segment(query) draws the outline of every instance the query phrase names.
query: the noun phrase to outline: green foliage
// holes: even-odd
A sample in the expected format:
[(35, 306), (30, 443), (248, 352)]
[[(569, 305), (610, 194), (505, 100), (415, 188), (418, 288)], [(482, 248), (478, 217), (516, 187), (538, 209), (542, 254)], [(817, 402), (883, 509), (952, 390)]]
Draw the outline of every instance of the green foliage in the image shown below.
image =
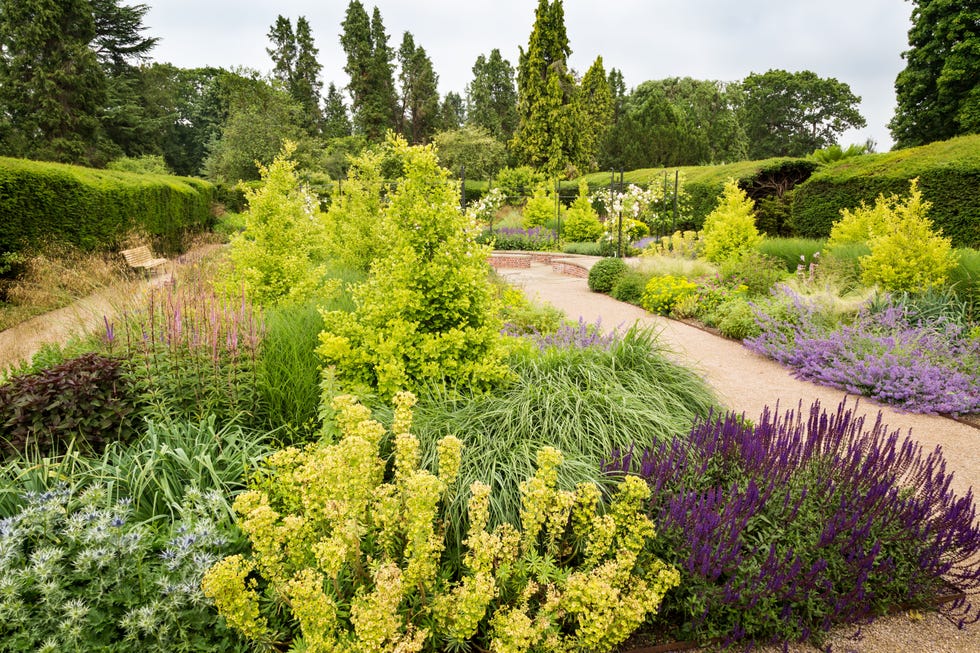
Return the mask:
[(600, 149), (613, 117), (613, 98), (601, 57), (599, 55), (582, 78), (579, 99), (583, 133), (583, 167), (589, 170), (594, 170), (598, 168)]
[(68, 243), (87, 250), (115, 248), (129, 231), (142, 230), (158, 240), (154, 245), (158, 251), (171, 252), (176, 250), (185, 231), (205, 228), (211, 221), (210, 208), (213, 186), (202, 180), (99, 170), (59, 164), (0, 158), (0, 216), (0, 251), (17, 251), (52, 240)]
[(36, 451), (44, 455), (57, 455), (65, 451), (72, 441), (85, 450), (101, 451), (107, 442), (132, 436), (130, 417), (134, 407), (133, 389), (125, 375), (125, 368), (122, 360), (89, 353), (34, 373), (15, 377), (0, 387), (0, 427), (4, 435), (0, 438), (0, 450), (6, 456), (19, 452)]
[(567, 64), (567, 58), (571, 52), (564, 22), (564, 10), (561, 0), (540, 0), (535, 11), (535, 20), (526, 52), (521, 48), (517, 74), (517, 96), (518, 126), (510, 146), (520, 162), (542, 171), (550, 177), (568, 178), (574, 176), (577, 167), (588, 168), (584, 150), (583, 124), (577, 86)]
[(695, 293), (698, 285), (684, 278), (669, 275), (650, 277), (640, 301), (640, 305), (648, 311), (662, 315), (669, 315), (676, 305)]
[[(521, 484), (520, 521), (491, 526), (491, 486), (481, 482), (470, 485), (469, 528), (461, 564), (450, 568), (445, 557), (443, 505), (464, 491), (457, 476), (462, 460), (462, 442), (451, 435), (438, 442), (438, 473), (419, 468), (419, 440), (410, 434), (412, 395), (401, 392), (395, 399), (393, 478), (385, 476), (386, 461), (378, 454), (386, 429), (349, 396), (339, 397), (334, 403), (343, 436), (337, 444), (281, 452), (270, 459), (268, 472), (234, 502), (240, 525), (252, 542), (252, 555), (227, 557), (209, 570), (202, 586), (227, 622), (261, 647), (278, 641), (297, 649), (422, 651), (447, 643), (454, 648), (476, 645), (498, 651), (609, 651), (656, 610), (666, 591), (680, 582), (677, 572), (643, 553), (653, 534), (651, 523), (639, 510), (650, 490), (633, 476), (625, 478), (613, 496), (606, 516), (599, 514), (600, 490), (587, 482), (569, 491), (556, 487), (563, 455), (549, 446), (537, 452), (537, 471)], [(268, 617), (281, 610), (288, 622), (283, 633)]]
[(588, 184), (583, 180), (579, 186), (579, 192), (575, 200), (565, 213), (562, 223), (562, 238), (571, 241), (595, 241), (600, 237), (604, 230), (597, 213), (593, 207), (588, 192)]
[(526, 196), (534, 190), (537, 186), (545, 181), (543, 174), (537, 172), (529, 166), (520, 166), (518, 167), (507, 167), (500, 169), (494, 182), (494, 186), (498, 188), (503, 192), (508, 203), (512, 205), (521, 204)]
[(950, 286), (959, 298), (967, 304), (967, 309), (973, 320), (980, 323), (980, 251), (974, 249), (963, 248), (956, 250), (954, 254), (959, 264), (949, 272), (949, 278)]
[(602, 256), (603, 245), (595, 241), (581, 242), (572, 242), (563, 242), (561, 245), (561, 251), (565, 253), (592, 256)]
[(323, 219), (317, 203), (301, 186), (296, 175), (296, 163), (289, 159), (296, 146), (288, 141), (269, 168), (260, 167), (262, 180), (258, 188), (244, 190), (249, 207), (245, 215), (245, 229), (232, 237), (228, 259), (231, 264), (222, 283), (230, 294), (243, 293), (259, 306), (304, 301), (320, 291), (324, 277), (325, 237)]
[(503, 59), (499, 49), (494, 48), (488, 57), (478, 56), (472, 68), (473, 79), (467, 87), (467, 122), (475, 126), (481, 127), (497, 140), (505, 143), (511, 139), (517, 126), (517, 93), (514, 80), (514, 71), (509, 61)]
[(439, 132), (433, 137), (438, 153), (440, 163), (455, 175), (460, 175), (465, 168), (465, 174), (468, 179), (480, 179), (485, 180), (493, 177), (503, 166), (507, 159), (506, 149), (503, 143), (480, 126), (466, 125), (455, 130)]
[(302, 15), (297, 19), (295, 33), (289, 19), (280, 14), (268, 34), (273, 47), (266, 50), (275, 64), (273, 75), (284, 87), (300, 108), (301, 122), (307, 133), (311, 135), (318, 135), (325, 120), (320, 105), (323, 85), (319, 78), (322, 67), (317, 60), (318, 49), (314, 45), (308, 20)]
[(245, 651), (245, 645), (214, 612), (202, 608), (205, 598), (199, 585), (206, 569), (222, 555), (236, 550), (229, 543), (230, 526), (221, 496), (194, 491), (178, 509), (179, 517), (158, 530), (148, 523), (133, 520), (133, 507), (126, 498), (112, 502), (103, 486), (78, 484), (28, 496), (24, 507), (4, 520), (7, 527), (0, 532), (0, 570), (4, 590), (0, 599), (0, 652), (9, 653), (24, 651), (143, 651), (154, 653), (181, 651)]
[(897, 105), (895, 114), (888, 126), (898, 148), (912, 147), (980, 131), (980, 96), (976, 84), (980, 69), (976, 53), (980, 43), (980, 30), (976, 5), (950, 0), (914, 0), (908, 37), (909, 49), (902, 53), (907, 65), (898, 75), (895, 82)]
[(723, 283), (733, 287), (742, 286), (750, 297), (754, 297), (768, 295), (773, 286), (785, 278), (787, 274), (784, 268), (782, 261), (768, 256), (756, 250), (744, 250), (738, 255), (725, 259), (719, 266), (719, 275)]
[(754, 214), (754, 203), (738, 185), (735, 180), (731, 179), (725, 184), (723, 193), (716, 208), (705, 219), (701, 237), (704, 243), (703, 256), (708, 260), (715, 263), (737, 256), (742, 252), (757, 246), (761, 239), (755, 225)]
[(596, 261), (590, 269), (587, 281), (588, 286), (593, 292), (608, 293), (612, 288), (618, 279), (624, 275), (629, 269), (628, 265), (620, 258), (605, 258)]
[[(392, 139), (388, 145), (402, 166), (403, 175), (381, 210), (379, 227), (385, 231), (384, 250), (371, 265), (367, 280), (352, 291), (356, 307), (353, 312), (329, 311), (324, 314), (325, 327), (318, 350), (328, 365), (333, 365), (341, 383), (375, 389), (384, 397), (429, 381), (483, 387), (506, 376), (493, 291), (487, 276), (486, 248), (473, 241), (473, 224), (459, 209), (456, 184), (439, 165), (432, 147), (410, 147), (401, 139)], [(380, 196), (367, 199), (380, 205)]]
[(827, 245), (826, 241), (819, 239), (793, 238), (765, 238), (758, 244), (758, 250), (765, 256), (782, 261), (787, 272), (796, 272), (799, 266), (813, 260), (815, 254), (826, 249)]
[(139, 157), (130, 157), (124, 156), (111, 161), (107, 164), (106, 169), (140, 174), (165, 175), (169, 175), (173, 174), (167, 165), (163, 157), (158, 155), (144, 155)]
[(633, 304), (640, 305), (640, 303), (650, 277), (647, 275), (635, 270), (628, 270), (615, 281), (609, 294), (616, 300)]
[(843, 209), (852, 209), (862, 202), (872, 203), (878, 195), (902, 194), (907, 190), (909, 179), (918, 178), (924, 198), (932, 204), (930, 215), (935, 225), (958, 247), (977, 247), (980, 243), (980, 234), (974, 217), (980, 212), (980, 196), (975, 191), (980, 181), (980, 136), (964, 136), (919, 147), (879, 154), (868, 154), (825, 166), (793, 191), (792, 219), (798, 235), (815, 238), (826, 237)]
[(383, 202), (387, 188), (382, 171), (382, 167), (386, 159), (391, 159), (390, 151), (382, 148), (373, 148), (365, 150), (351, 159), (346, 181), (342, 185), (330, 204), (325, 217), (326, 240), (325, 245), (328, 257), (343, 267), (367, 271), (375, 259), (385, 251), (387, 235), (383, 221)]
[(717, 320), (717, 326), (724, 336), (737, 340), (741, 340), (759, 335), (761, 330), (756, 321), (756, 310), (744, 296), (738, 296), (724, 303), (717, 309), (716, 314), (720, 314)]
[(379, 10), (375, 7), (370, 19), (360, 0), (352, 0), (348, 5), (342, 25), (341, 44), (346, 56), (345, 70), (351, 81), (348, 87), (352, 97), (351, 110), (356, 131), (365, 135), (369, 142), (374, 143), (382, 141), (387, 131), (397, 129), (396, 118), (397, 101), (394, 83), (392, 62), (394, 53), (390, 47)]
[(399, 75), (402, 90), (401, 97), (401, 114), (399, 118), (402, 133), (411, 144), (429, 143), (434, 132), (440, 127), (439, 114), (440, 107), (437, 87), (438, 77), (434, 71), (432, 62), (423, 47), (415, 45), (414, 39), (410, 32), (406, 31), (398, 51)]
[(500, 310), (500, 317), (506, 331), (511, 335), (532, 334), (550, 334), (558, 330), (564, 322), (564, 317), (561, 311), (549, 304), (541, 304), (529, 301), (522, 291), (502, 281), (497, 284), (501, 303)]
[(864, 145), (851, 144), (845, 149), (836, 143), (825, 148), (814, 151), (807, 157), (820, 164), (834, 163), (849, 158), (862, 155), (868, 153), (868, 147)]
[(551, 184), (543, 182), (536, 187), (533, 194), (527, 201), (523, 209), (523, 222), (526, 227), (541, 227), (555, 223), (564, 207), (560, 205)]
[[(0, 106), (4, 106), (3, 117), (4, 129), (0, 129), (0, 152), (4, 155), (92, 165), (105, 162), (105, 139), (99, 118), (106, 100), (106, 80), (95, 53), (89, 46), (96, 34), (91, 3), (85, 0), (25, 0), (21, 2), (5, 2), (0, 17), (0, 50), (4, 53), (0, 61)], [(14, 215), (1, 210), (2, 215)]]
[[(517, 521), (521, 504), (519, 482), (533, 472), (534, 451), (549, 445), (563, 450), (566, 461), (559, 473), (560, 485), (568, 490), (581, 482), (609, 483), (611, 479), (601, 473), (601, 462), (614, 450), (624, 451), (650, 437), (660, 441), (688, 431), (693, 420), (711, 410), (716, 400), (698, 375), (670, 361), (652, 331), (636, 328), (609, 342), (590, 345), (545, 346), (543, 350), (522, 348), (512, 358), (515, 380), (489, 393), (453, 395), (437, 392), (423, 396), (417, 408), (413, 431), (421, 441), (424, 465), (434, 471), (438, 440), (447, 435), (459, 435), (467, 451), (460, 469), (461, 488), (475, 481), (492, 484), (491, 519), (494, 524)], [(466, 496), (457, 496), (447, 506), (447, 544), (454, 547), (466, 534)]]
[(847, 244), (866, 240), (870, 253), (860, 259), (863, 283), (891, 291), (916, 291), (944, 285), (949, 271), (957, 266), (950, 239), (944, 238), (933, 231), (931, 222), (926, 216), (931, 204), (923, 199), (917, 180), (912, 180), (908, 197), (902, 199), (894, 195), (887, 197), (880, 195), (872, 208), (863, 204), (853, 211), (841, 210), (841, 220), (832, 227), (828, 245)]
[(806, 70), (793, 73), (774, 69), (761, 74), (752, 73), (742, 81), (743, 107), (742, 115), (749, 144), (748, 155), (755, 159), (778, 156), (791, 156), (802, 157), (815, 150), (829, 146), (847, 129), (864, 127), (867, 123), (856, 108), (861, 99), (854, 95), (848, 85), (833, 78), (821, 78), (811, 71)]

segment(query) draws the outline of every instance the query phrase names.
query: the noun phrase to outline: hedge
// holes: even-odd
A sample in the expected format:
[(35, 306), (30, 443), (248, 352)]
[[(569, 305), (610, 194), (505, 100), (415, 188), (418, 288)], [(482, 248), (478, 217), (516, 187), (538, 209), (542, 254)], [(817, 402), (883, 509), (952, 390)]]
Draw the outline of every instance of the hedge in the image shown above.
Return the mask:
[(87, 250), (113, 249), (128, 232), (137, 229), (149, 234), (158, 250), (169, 253), (176, 251), (183, 233), (191, 229), (207, 227), (210, 223), (213, 186), (204, 180), (162, 175), (149, 175), (87, 168), (69, 165), (0, 157), (0, 252), (16, 251), (51, 240), (68, 243)]
[(791, 219), (797, 233), (802, 236), (818, 238), (827, 236), (834, 221), (839, 218), (841, 209), (857, 207), (862, 201), (871, 205), (879, 194), (908, 194), (909, 180), (918, 177), (924, 198), (933, 204), (928, 216), (944, 235), (951, 238), (955, 247), (980, 247), (980, 135), (971, 135), (913, 148), (849, 158), (823, 167), (795, 189)]

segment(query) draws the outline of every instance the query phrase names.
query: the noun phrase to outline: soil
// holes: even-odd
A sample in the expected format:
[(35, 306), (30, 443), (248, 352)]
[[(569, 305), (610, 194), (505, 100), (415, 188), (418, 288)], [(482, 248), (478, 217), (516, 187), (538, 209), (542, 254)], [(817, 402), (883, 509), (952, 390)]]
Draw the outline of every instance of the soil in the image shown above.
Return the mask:
[[(641, 308), (589, 291), (584, 278), (563, 275), (553, 270), (551, 265), (533, 262), (530, 268), (498, 269), (498, 274), (511, 283), (524, 289), (528, 296), (562, 309), (571, 320), (600, 321), (605, 328), (626, 329), (636, 323), (656, 329), (661, 342), (676, 360), (699, 371), (727, 407), (754, 419), (766, 407), (795, 408), (801, 405), (808, 407), (815, 400), (830, 411), (844, 401), (872, 425), (881, 411), (884, 424), (916, 439), (926, 453), (941, 446), (949, 469), (954, 472), (951, 487), (959, 496), (980, 485), (980, 428), (973, 424), (941, 416), (905, 413), (870, 400), (794, 378), (786, 368), (747, 349), (739, 343), (688, 324), (649, 314)], [(918, 653), (980, 653), (980, 624), (961, 629), (938, 613), (903, 613), (879, 619), (869, 625), (841, 627), (832, 632), (827, 642), (837, 652), (872, 653), (894, 653), (908, 651)], [(794, 653), (815, 653), (822, 650), (806, 644), (794, 644), (787, 649)], [(753, 650), (771, 653), (781, 651), (782, 647), (761, 647)], [(585, 268), (591, 264), (591, 259), (583, 257), (579, 260)]]

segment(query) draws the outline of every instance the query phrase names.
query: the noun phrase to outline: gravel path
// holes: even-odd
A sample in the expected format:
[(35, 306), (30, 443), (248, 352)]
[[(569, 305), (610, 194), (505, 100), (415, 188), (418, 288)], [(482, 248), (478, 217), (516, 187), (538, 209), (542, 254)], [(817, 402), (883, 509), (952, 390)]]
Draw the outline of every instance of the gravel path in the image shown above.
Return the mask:
[[(573, 321), (581, 317), (590, 322), (600, 319), (605, 328), (626, 328), (637, 322), (660, 331), (660, 339), (679, 361), (699, 371), (725, 405), (755, 419), (765, 407), (796, 408), (801, 401), (807, 408), (813, 400), (819, 400), (824, 408), (835, 409), (844, 399), (872, 424), (880, 410), (888, 427), (912, 434), (926, 453), (941, 445), (950, 469), (954, 471), (952, 487), (960, 496), (972, 488), (980, 488), (980, 429), (943, 417), (904, 413), (864, 398), (860, 400), (843, 392), (796, 379), (782, 366), (750, 351), (738, 343), (685, 324), (650, 314), (639, 308), (590, 291), (584, 279), (562, 275), (546, 264), (532, 263), (529, 269), (498, 269), (498, 274), (513, 284), (524, 289), (529, 297), (562, 309)], [(834, 632), (831, 641), (834, 651), (862, 653), (894, 653), (908, 651), (918, 653), (980, 653), (980, 623), (962, 631), (937, 614), (928, 614), (922, 619), (912, 619), (907, 614), (885, 618), (863, 628), (859, 639), (853, 639), (856, 627), (841, 628)], [(815, 653), (818, 649), (797, 644), (789, 649), (794, 652)], [(756, 650), (776, 652), (778, 648)]]

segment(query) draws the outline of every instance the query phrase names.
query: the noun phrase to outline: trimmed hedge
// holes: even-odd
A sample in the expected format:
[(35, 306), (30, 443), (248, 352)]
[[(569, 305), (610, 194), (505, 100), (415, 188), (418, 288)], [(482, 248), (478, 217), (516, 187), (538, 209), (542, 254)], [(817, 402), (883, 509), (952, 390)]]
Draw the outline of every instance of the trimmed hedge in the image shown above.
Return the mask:
[(827, 236), (834, 221), (840, 218), (840, 209), (857, 207), (861, 201), (871, 205), (879, 194), (908, 194), (910, 180), (917, 177), (924, 197), (933, 204), (928, 216), (943, 235), (951, 238), (955, 247), (980, 247), (980, 135), (970, 135), (915, 148), (849, 158), (822, 168), (795, 189), (791, 220), (800, 236), (818, 238)]
[(207, 227), (210, 223), (213, 186), (204, 180), (162, 175), (147, 175), (87, 168), (62, 164), (0, 157), (0, 252), (15, 251), (53, 239), (88, 250), (116, 248), (121, 238), (134, 229), (145, 230), (154, 240), (153, 246), (160, 251), (171, 253), (176, 251), (183, 233), (190, 229)]

